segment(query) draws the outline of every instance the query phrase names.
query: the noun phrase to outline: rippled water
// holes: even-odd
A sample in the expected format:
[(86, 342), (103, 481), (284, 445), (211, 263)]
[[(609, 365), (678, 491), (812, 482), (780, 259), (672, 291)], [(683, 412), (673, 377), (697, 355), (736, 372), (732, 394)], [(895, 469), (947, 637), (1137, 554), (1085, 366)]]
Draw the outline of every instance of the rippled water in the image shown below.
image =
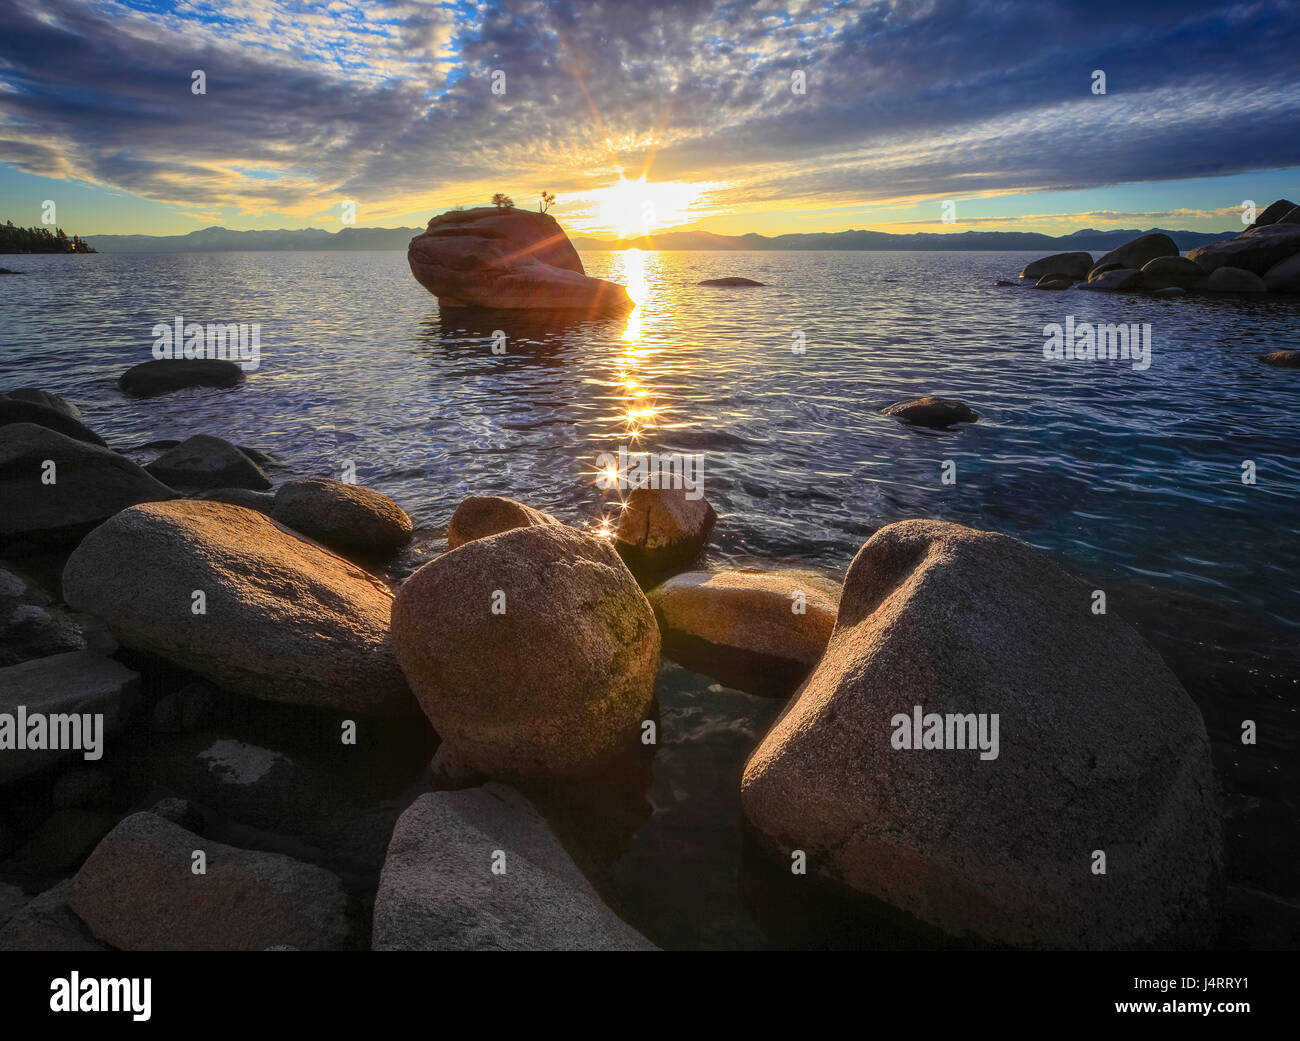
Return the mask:
[[(396, 498), (422, 529), (404, 570), (437, 550), (446, 519), (467, 494), (505, 493), (572, 521), (597, 526), (611, 511), (591, 480), (597, 454), (619, 448), (703, 452), (706, 495), (721, 516), (714, 538), (714, 562), (793, 561), (841, 572), (872, 529), (901, 517), (932, 516), (1017, 535), (1108, 590), (1111, 608), (1134, 621), (1174, 665), (1207, 717), (1228, 791), (1247, 800), (1243, 828), (1260, 803), (1295, 820), (1295, 684), (1300, 676), (1300, 449), (1300, 373), (1260, 364), (1263, 351), (1300, 346), (1300, 298), (1157, 297), (999, 288), (1033, 253), (645, 253), (584, 254), (589, 273), (626, 284), (640, 306), (628, 320), (547, 324), (518, 315), (443, 316), (398, 253), (266, 253), (8, 258), (25, 275), (0, 279), (3, 326), (0, 383), (53, 389), (82, 404), (88, 423), (117, 447), (204, 432), (277, 453), (287, 465), (274, 476), (339, 475), (344, 460), (355, 460), (358, 480)], [(262, 365), (240, 389), (187, 391), (143, 402), (123, 398), (114, 385), (122, 370), (150, 357), (151, 327), (178, 315), (192, 321), (261, 322)], [(1151, 323), (1154, 359), (1146, 372), (1122, 363), (1044, 361), (1043, 326), (1075, 321)], [(980, 413), (980, 422), (938, 433), (905, 426), (877, 411), (894, 400), (925, 394), (958, 396)], [(1247, 712), (1269, 729), (1262, 750), (1245, 755), (1233, 740)], [(1278, 882), (1272, 858), (1261, 855), (1251, 878), (1265, 887), (1296, 889), (1293, 868)], [(764, 288), (699, 288), (699, 280), (735, 273), (770, 283)], [(491, 353), (496, 329), (507, 333), (506, 355)], [(956, 484), (939, 480), (945, 459), (956, 463)], [(1245, 459), (1257, 465), (1256, 485), (1241, 482)], [(805, 354), (790, 350), (797, 330), (806, 338)]]

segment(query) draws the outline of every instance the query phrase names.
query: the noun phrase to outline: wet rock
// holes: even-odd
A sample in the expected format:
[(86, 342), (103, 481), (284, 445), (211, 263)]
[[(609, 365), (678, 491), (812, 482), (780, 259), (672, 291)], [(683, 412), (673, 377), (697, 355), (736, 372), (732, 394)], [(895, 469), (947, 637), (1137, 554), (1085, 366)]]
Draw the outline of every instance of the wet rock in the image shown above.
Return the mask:
[(1180, 251), (1172, 239), (1165, 234), (1156, 232), (1142, 235), (1105, 254), (1093, 267), (1088, 276), (1089, 282), (1108, 271), (1120, 269), (1132, 269), (1139, 270), (1150, 261), (1159, 257), (1176, 257), (1180, 255)]
[(661, 643), (650, 605), (609, 542), (557, 524), (516, 529), (465, 544), (423, 566), (400, 588), (392, 610), (393, 640), (399, 662), (431, 724), (460, 761), (487, 776), (524, 783), (591, 773), (637, 742), (640, 725), (651, 705)]
[(364, 487), (321, 478), (288, 481), (276, 491), (271, 516), (277, 521), (347, 556), (367, 559), (389, 556), (410, 540), (413, 530), (411, 519), (392, 499)]
[(18, 423), (34, 424), (57, 432), (72, 439), (105, 448), (103, 439), (66, 411), (32, 400), (16, 398), (11, 395), (0, 395), (0, 427)]
[(1063, 275), (1074, 281), (1085, 279), (1093, 266), (1093, 258), (1089, 252), (1076, 251), (1056, 254), (1041, 258), (1027, 265), (1020, 273), (1021, 278), (1041, 279), (1044, 275)]
[[(651, 950), (654, 946), (605, 905), (546, 823), (524, 796), (502, 785), (489, 784), (481, 788), (424, 794), (403, 813), (394, 831), (380, 881), (374, 910), (372, 948), (376, 950)], [(504, 873), (494, 874), (491, 866), (504, 858)]]
[[(388, 627), (391, 593), (383, 583), (356, 566), (285, 529), (257, 512), (223, 504), (185, 500), (137, 507), (118, 514), (87, 537), (69, 559), (62, 579), (68, 603), (104, 619), (123, 645), (150, 651), (213, 682), (221, 690), (267, 700), (370, 714), (405, 714), (416, 709), (392, 653)], [(202, 592), (203, 613), (196, 613), (195, 591)]]
[(882, 414), (893, 417), (908, 423), (938, 429), (945, 429), (957, 423), (978, 421), (978, 415), (965, 404), (957, 400), (930, 396), (894, 403), (881, 410)]
[(576, 310), (596, 315), (624, 314), (635, 306), (623, 287), (585, 274), (580, 258), (557, 221), (549, 215), (531, 211), (482, 207), (445, 213), (431, 219), (425, 232), (411, 240), (407, 261), (416, 280), (437, 297), (443, 308), (461, 307)]
[[(0, 712), (13, 719), (12, 746), (0, 749), (0, 785), (38, 772), (68, 758), (86, 761), (84, 756), (98, 738), (105, 742), (119, 733), (124, 707), (131, 705), (139, 696), (139, 675), (119, 663), (87, 650), (51, 656), (0, 669)], [(44, 747), (37, 748), (31, 721), (39, 716), (46, 718), (45, 736), (39, 740)], [(68, 716), (66, 727), (60, 722), (57, 742), (51, 740), (48, 729), (50, 716)], [(19, 747), (18, 737), (20, 709), (25, 710), (27, 721), (25, 747)], [(102, 731), (96, 720), (102, 715)], [(80, 747), (66, 747), (75, 741)], [(98, 754), (105, 752), (101, 743)], [(0, 731), (0, 741), (7, 740)], [(56, 743), (63, 747), (47, 747)]]
[(245, 373), (239, 365), (231, 361), (199, 359), (150, 360), (133, 367), (120, 377), (118, 385), (120, 390), (129, 395), (143, 397), (155, 396), (191, 387), (227, 388), (236, 386), (245, 379)]
[(271, 481), (261, 468), (230, 442), (207, 435), (195, 435), (182, 442), (145, 467), (148, 472), (165, 483), (176, 486), (200, 488), (243, 488), (263, 491), (271, 487)]
[(470, 496), (457, 507), (448, 525), (447, 536), (448, 547), (453, 549), (468, 542), (517, 528), (548, 524), (560, 524), (556, 518), (512, 499), (496, 496)]
[(1263, 355), (1259, 358), (1267, 364), (1280, 367), (1300, 368), (1300, 350), (1280, 350)]
[(1041, 290), (1062, 290), (1069, 289), (1075, 280), (1068, 276), (1060, 274), (1047, 274), (1038, 279), (1033, 288)]
[(812, 572), (789, 571), (771, 572), (737, 571), (684, 573), (674, 577), (648, 593), (662, 632), (664, 654), (690, 669), (710, 676), (731, 687), (764, 695), (787, 696), (795, 690), (821, 658), (834, 627), (840, 592), (838, 584)]
[[(837, 623), (826, 656), (746, 764), (741, 793), (746, 818), (767, 847), (787, 860), (792, 849), (805, 850), (809, 868), (956, 935), (971, 934), (987, 942), (1034, 948), (1173, 948), (1205, 946), (1217, 933), (1223, 893), (1221, 818), (1205, 726), (1197, 709), (1168, 668), (1128, 625), (1113, 614), (1093, 615), (1091, 590), (1033, 549), (1009, 537), (932, 521), (907, 521), (883, 527), (860, 551), (846, 577)], [(1106, 878), (1093, 874), (1097, 849), (1106, 854)]]
[(615, 548), (632, 572), (643, 585), (653, 585), (671, 573), (690, 566), (702, 555), (716, 520), (716, 512), (703, 496), (692, 498), (693, 493), (684, 488), (636, 488), (627, 496), (615, 535)]
[(701, 281), (697, 285), (702, 286), (725, 287), (757, 287), (764, 286), (764, 283), (737, 276), (729, 276)]
[[(352, 929), (348, 916), (348, 898), (340, 879), (325, 869), (278, 854), (236, 848), (194, 834), (152, 813), (136, 813), (126, 818), (105, 837), (73, 879), (68, 904), (98, 939), (123, 950), (261, 950), (284, 943), (306, 951), (349, 947)], [(200, 849), (206, 857), (206, 875), (192, 874), (192, 854)]]
[(1267, 291), (1267, 287), (1263, 279), (1249, 271), (1226, 266), (1216, 268), (1210, 273), (1205, 285), (1206, 291), (1226, 293), (1262, 293)]
[(0, 516), (0, 556), (22, 555), (74, 544), (89, 530), (121, 510), (139, 503), (175, 498), (175, 493), (129, 460), (109, 450), (79, 441), (39, 425), (22, 423), (0, 428), (0, 498), (6, 505)]

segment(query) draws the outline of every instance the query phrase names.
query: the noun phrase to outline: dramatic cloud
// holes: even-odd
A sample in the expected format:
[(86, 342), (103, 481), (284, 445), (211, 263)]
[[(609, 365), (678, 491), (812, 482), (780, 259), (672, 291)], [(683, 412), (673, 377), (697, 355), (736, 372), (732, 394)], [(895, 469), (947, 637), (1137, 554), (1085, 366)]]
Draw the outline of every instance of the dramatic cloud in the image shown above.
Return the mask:
[[(711, 205), (728, 209), (793, 203), (827, 206), (1205, 177), (1300, 165), (1300, 138), (1292, 127), (1300, 96), (1293, 43), (1300, 38), (1300, 7), (1288, 0), (1227, 5), (913, 0), (874, 3), (597, 0), (428, 3), (413, 0), (108, 2), (104, 0), (0, 0), (0, 159), (35, 175), (78, 178), (201, 212), (220, 206), (318, 216), (348, 197), (371, 215), (476, 200), (489, 187), (521, 192), (547, 186), (576, 196), (649, 166), (656, 180), (715, 182)], [(191, 94), (191, 72), (206, 72), (207, 94)], [(1105, 71), (1107, 94), (1092, 93), (1093, 70)], [(790, 89), (796, 73), (806, 78), (806, 94)]]

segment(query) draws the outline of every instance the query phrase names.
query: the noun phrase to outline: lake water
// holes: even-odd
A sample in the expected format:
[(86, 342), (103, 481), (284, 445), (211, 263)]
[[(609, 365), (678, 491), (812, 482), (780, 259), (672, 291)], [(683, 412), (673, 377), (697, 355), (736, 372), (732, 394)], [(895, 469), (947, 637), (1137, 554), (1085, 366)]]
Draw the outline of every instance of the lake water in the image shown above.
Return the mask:
[[(1160, 297), (998, 287), (1036, 253), (585, 253), (588, 273), (626, 284), (639, 306), (628, 320), (547, 324), (520, 316), (448, 317), (412, 278), (403, 254), (320, 252), (9, 257), (22, 276), (0, 278), (0, 386), (41, 386), (79, 402), (89, 424), (117, 448), (205, 432), (278, 454), (286, 466), (274, 476), (339, 475), (346, 460), (355, 461), (358, 481), (394, 497), (414, 518), (418, 535), (398, 574), (437, 553), (448, 516), (467, 494), (507, 494), (574, 523), (596, 526), (613, 511), (592, 478), (598, 453), (628, 449), (703, 453), (705, 493), (718, 512), (712, 564), (797, 564), (840, 574), (875, 527), (906, 517), (938, 517), (1026, 539), (1108, 592), (1110, 609), (1133, 621), (1172, 664), (1205, 714), (1228, 797), (1233, 876), (1261, 888), (1300, 897), (1295, 739), (1300, 671), (1300, 373), (1262, 365), (1259, 353), (1300, 346), (1300, 298)], [(151, 356), (152, 326), (181, 316), (195, 322), (260, 322), (262, 363), (243, 386), (131, 401), (115, 390), (119, 374)], [(656, 761), (657, 784), (707, 803), (700, 775), (714, 769), (722, 793), (771, 707), (717, 688), (682, 670), (665, 669), (665, 728), (675, 719), (699, 753), (679, 756), (680, 784)], [(1153, 363), (1143, 372), (1124, 362), (1050, 362), (1042, 356), (1045, 324), (1075, 322), (1150, 323)], [(980, 422), (934, 433), (879, 415), (881, 405), (926, 393), (958, 397), (979, 412)], [(693, 932), (668, 891), (659, 931), (682, 930), (683, 942), (725, 943), (723, 932)], [(768, 283), (764, 288), (703, 288), (698, 281), (736, 273)], [(1237, 740), (1244, 717), (1258, 721), (1261, 745), (1245, 751)], [(706, 832), (730, 804), (724, 800), (692, 825)], [(662, 850), (622, 875), (647, 876)], [(1255, 462), (1256, 484), (1242, 483), (1243, 461)], [(492, 353), (495, 330), (506, 333), (506, 354)], [(946, 460), (956, 464), (955, 484), (940, 481)], [(724, 828), (715, 843), (739, 841)]]

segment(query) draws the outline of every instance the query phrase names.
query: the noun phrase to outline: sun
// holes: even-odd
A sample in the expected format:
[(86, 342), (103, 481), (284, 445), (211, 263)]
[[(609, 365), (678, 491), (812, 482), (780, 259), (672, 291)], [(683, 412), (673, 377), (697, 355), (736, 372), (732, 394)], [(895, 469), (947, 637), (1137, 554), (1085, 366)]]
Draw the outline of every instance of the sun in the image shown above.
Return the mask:
[(618, 182), (606, 188), (593, 190), (590, 194), (594, 207), (593, 223), (601, 228), (615, 231), (621, 239), (654, 234), (656, 230), (682, 223), (697, 215), (695, 211), (704, 191), (704, 187), (681, 182), (648, 182), (644, 176), (633, 180), (620, 176)]

